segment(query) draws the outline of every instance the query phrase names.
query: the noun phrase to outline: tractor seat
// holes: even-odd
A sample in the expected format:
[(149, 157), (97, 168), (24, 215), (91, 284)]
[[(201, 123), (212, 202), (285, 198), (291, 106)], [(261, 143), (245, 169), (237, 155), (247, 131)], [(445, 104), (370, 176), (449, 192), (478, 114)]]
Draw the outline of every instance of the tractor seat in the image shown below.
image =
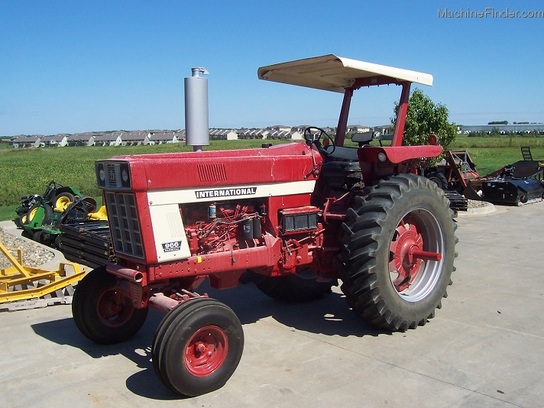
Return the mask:
[[(330, 158), (335, 159), (339, 159), (349, 161), (358, 161), (357, 148), (352, 147), (348, 147), (336, 146), (333, 152), (327, 155)], [(370, 131), (368, 132), (359, 132), (354, 134), (351, 138), (352, 142), (357, 143), (360, 148), (368, 145), (375, 137), (379, 136), (379, 132)]]
[(333, 152), (327, 155), (328, 158), (333, 159), (339, 159), (349, 161), (358, 161), (357, 148), (352, 148), (346, 147), (336, 146)]

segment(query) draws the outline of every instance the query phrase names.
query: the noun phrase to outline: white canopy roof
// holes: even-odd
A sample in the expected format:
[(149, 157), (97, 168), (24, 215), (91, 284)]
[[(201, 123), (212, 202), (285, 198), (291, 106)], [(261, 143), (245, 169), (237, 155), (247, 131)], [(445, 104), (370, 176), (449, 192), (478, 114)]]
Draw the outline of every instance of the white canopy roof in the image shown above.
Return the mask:
[(379, 77), (386, 77), (391, 79), (390, 83), (403, 82), (412, 82), (432, 86), (433, 80), (432, 75), (418, 72), (340, 57), (331, 54), (322, 56), (298, 60), (261, 67), (257, 70), (259, 79), (284, 83), (343, 93), (345, 88), (351, 87), (357, 79), (365, 79), (369, 81), (368, 85), (373, 85), (372, 78), (376, 78), (376, 85), (384, 83), (377, 81)]

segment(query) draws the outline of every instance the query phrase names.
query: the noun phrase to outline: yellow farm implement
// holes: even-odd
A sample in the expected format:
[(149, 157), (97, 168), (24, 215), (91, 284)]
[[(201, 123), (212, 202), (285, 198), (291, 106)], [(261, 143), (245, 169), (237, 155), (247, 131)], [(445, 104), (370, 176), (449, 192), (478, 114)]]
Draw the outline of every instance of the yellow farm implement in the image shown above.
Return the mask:
[(0, 251), (10, 262), (12, 266), (0, 270), (0, 311), (5, 310), (12, 311), (17, 310), (39, 308), (55, 304), (67, 304), (71, 303), (75, 283), (82, 279), (85, 273), (78, 264), (67, 262), (60, 263), (58, 270), (50, 271), (34, 267), (24, 266), (22, 252), (19, 248), (15, 257), (0, 241)]

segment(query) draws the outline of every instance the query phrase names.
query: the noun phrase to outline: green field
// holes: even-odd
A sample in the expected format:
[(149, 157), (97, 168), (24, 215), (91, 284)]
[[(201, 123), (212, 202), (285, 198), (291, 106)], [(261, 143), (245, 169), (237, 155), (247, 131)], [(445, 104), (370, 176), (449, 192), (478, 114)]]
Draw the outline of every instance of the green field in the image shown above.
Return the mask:
[[(172, 144), (152, 146), (120, 147), (76, 147), (29, 149), (18, 149), (8, 148), (7, 143), (3, 142), (0, 145), (0, 214), (0, 220), (13, 219), (21, 196), (34, 193), (43, 194), (47, 184), (52, 180), (64, 185), (74, 187), (86, 195), (94, 197), (101, 196), (96, 185), (94, 170), (94, 161), (122, 154), (156, 153), (189, 151), (193, 148), (180, 144)], [(474, 137), (458, 136), (452, 149), (467, 150), (476, 164), (479, 174), (483, 176), (508, 164), (521, 160), (520, 146), (530, 146), (534, 159), (544, 159), (544, 137), (503, 136), (497, 137)], [(212, 141), (207, 150), (259, 147), (263, 140), (240, 140), (238, 141)]]

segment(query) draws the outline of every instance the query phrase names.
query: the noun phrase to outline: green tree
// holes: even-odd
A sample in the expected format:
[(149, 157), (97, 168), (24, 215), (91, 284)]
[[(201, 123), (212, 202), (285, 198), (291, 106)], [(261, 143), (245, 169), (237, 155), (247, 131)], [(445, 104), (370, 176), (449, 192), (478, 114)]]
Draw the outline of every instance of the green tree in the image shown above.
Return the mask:
[[(438, 143), (442, 146), (444, 150), (447, 150), (456, 137), (457, 132), (456, 125), (448, 121), (449, 112), (446, 106), (442, 104), (435, 104), (424, 92), (419, 89), (415, 89), (412, 93), (409, 99), (409, 104), (403, 138), (403, 145), (418, 145), (427, 144), (429, 135), (433, 134), (438, 137)], [(391, 120), (393, 127), (395, 124), (399, 106), (397, 101), (394, 108), (395, 115)]]

